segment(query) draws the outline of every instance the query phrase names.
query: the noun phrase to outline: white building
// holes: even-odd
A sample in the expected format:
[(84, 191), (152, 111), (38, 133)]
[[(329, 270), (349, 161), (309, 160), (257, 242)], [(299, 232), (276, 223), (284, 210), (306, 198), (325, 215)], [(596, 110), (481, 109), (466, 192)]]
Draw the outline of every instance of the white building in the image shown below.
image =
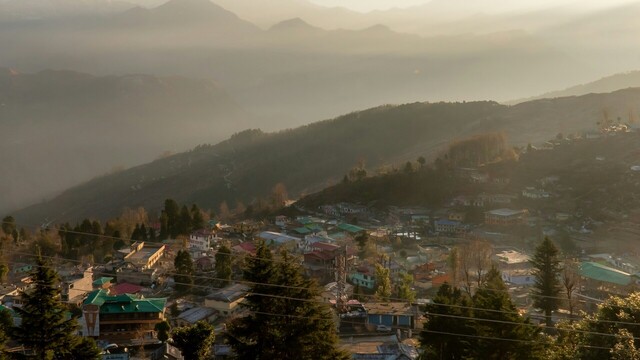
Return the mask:
[(218, 239), (213, 231), (205, 230), (198, 230), (191, 233), (188, 246), (192, 249), (205, 252), (208, 251), (215, 242)]

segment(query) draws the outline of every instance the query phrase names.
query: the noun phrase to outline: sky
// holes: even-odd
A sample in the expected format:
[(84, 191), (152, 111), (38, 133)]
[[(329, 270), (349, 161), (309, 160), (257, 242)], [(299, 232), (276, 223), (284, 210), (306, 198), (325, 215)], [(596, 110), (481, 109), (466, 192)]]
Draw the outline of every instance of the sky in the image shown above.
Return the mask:
[(406, 7), (423, 4), (428, 2), (431, 0), (310, 0), (314, 3), (325, 6), (339, 6), (349, 8), (353, 10), (364, 12), (379, 9), (386, 9), (394, 7)]
[[(463, 1), (457, 0), (452, 0), (461, 4), (486, 5), (490, 7), (504, 7), (505, 9), (524, 8), (534, 8), (547, 5), (565, 5), (572, 4), (578, 7), (585, 7), (596, 8), (612, 6), (637, 1), (635, 0), (487, 0), (467, 0)], [(366, 12), (374, 10), (383, 10), (396, 7), (403, 8), (427, 3), (432, 0), (310, 0), (311, 2), (325, 6), (339, 6), (362, 12)]]

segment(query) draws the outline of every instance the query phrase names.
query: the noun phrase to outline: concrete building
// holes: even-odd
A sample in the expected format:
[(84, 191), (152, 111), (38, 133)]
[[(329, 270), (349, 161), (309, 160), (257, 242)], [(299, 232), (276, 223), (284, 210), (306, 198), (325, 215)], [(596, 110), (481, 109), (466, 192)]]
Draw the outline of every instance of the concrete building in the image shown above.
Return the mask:
[(505, 208), (501, 209), (498, 209), (485, 212), (485, 223), (491, 225), (519, 225), (526, 224), (528, 215), (528, 210), (524, 209), (519, 210), (515, 210)]

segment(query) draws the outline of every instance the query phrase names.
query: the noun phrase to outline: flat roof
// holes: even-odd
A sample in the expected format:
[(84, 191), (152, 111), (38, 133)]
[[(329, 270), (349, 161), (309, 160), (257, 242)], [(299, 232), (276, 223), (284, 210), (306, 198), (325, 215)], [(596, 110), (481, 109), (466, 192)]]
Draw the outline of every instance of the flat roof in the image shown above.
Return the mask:
[(632, 282), (631, 275), (623, 271), (612, 268), (593, 262), (583, 262), (580, 266), (580, 272), (581, 276), (595, 280), (605, 282), (611, 283), (624, 286), (628, 285)]
[(243, 297), (248, 293), (249, 287), (245, 285), (241, 284), (234, 284), (221, 289), (216, 291), (207, 296), (206, 299), (228, 302), (233, 302)]
[(405, 302), (386, 302), (384, 303), (365, 303), (364, 306), (368, 314), (382, 314), (405, 315), (414, 315), (411, 305)]
[(500, 216), (512, 216), (521, 214), (527, 211), (523, 209), (517, 210), (510, 209), (506, 208), (501, 208), (503, 209), (499, 209), (488, 211), (489, 214)]

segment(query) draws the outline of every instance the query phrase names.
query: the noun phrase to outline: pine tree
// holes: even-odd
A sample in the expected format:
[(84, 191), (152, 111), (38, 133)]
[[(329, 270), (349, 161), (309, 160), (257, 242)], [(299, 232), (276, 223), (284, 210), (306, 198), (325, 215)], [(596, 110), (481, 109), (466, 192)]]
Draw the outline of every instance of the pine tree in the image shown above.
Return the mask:
[(189, 235), (192, 228), (192, 221), (191, 214), (189, 210), (186, 205), (182, 206), (177, 222), (176, 228), (177, 235)]
[(181, 327), (173, 329), (171, 336), (173, 341), (173, 345), (180, 349), (185, 360), (196, 360), (207, 359), (209, 356), (210, 349), (214, 342), (215, 338), (214, 328), (208, 323), (204, 321), (198, 321), (195, 325), (188, 327)]
[(248, 259), (248, 263), (244, 279), (253, 283), (244, 303), (251, 315), (236, 320), (229, 328), (230, 340), (238, 359), (300, 359), (304, 360), (309, 359), (350, 359), (349, 355), (337, 348), (338, 341), (336, 328), (331, 311), (327, 305), (316, 302), (319, 291), (315, 283), (303, 276), (300, 266), (285, 250), (278, 261), (273, 261), (273, 257), (264, 242), (259, 242), (257, 250), (257, 255)]
[(203, 216), (201, 211), (197, 205), (193, 204), (191, 210), (191, 216), (192, 220), (191, 227), (192, 229), (196, 230), (204, 228), (205, 224)]
[(180, 211), (180, 209), (176, 201), (172, 199), (166, 199), (164, 206), (164, 213), (166, 216), (166, 234), (172, 238), (175, 238), (179, 233), (177, 227), (178, 220)]
[(232, 273), (231, 255), (231, 251), (228, 246), (222, 245), (218, 250), (215, 256), (215, 270), (216, 276), (221, 287), (227, 286), (230, 282), (231, 277)]
[(188, 251), (184, 250), (179, 250), (174, 260), (175, 275), (174, 276), (175, 283), (175, 288), (177, 292), (184, 293), (188, 293), (192, 289), (194, 281), (193, 276), (195, 272), (194, 265), (191, 257)]
[[(526, 319), (519, 315), (517, 309), (511, 300), (508, 290), (501, 277), (500, 272), (493, 266), (486, 275), (485, 281), (473, 296), (474, 313), (476, 334), (487, 339), (477, 339), (472, 347), (471, 358), (496, 359), (541, 359), (542, 347), (542, 340), (538, 328), (532, 324)], [(506, 339), (501, 341), (497, 341), (493, 339)]]
[[(55, 271), (48, 267), (49, 266), (39, 257), (30, 275), (33, 286), (30, 290), (21, 293), (23, 304), (22, 308), (14, 308), (22, 320), (20, 326), (12, 328), (12, 337), (26, 348), (33, 352), (34, 356), (30, 357), (36, 359), (72, 359), (78, 354), (82, 354), (83, 359), (98, 359), (99, 355), (94, 342), (92, 347), (74, 334), (77, 327), (75, 319), (67, 317), (67, 312), (61, 301), (58, 285), (59, 280)], [(91, 354), (97, 355), (92, 358)]]
[(559, 275), (561, 271), (561, 263), (559, 257), (559, 251), (550, 239), (546, 237), (542, 243), (537, 247), (534, 255), (531, 260), (533, 267), (533, 273), (535, 277), (535, 283), (532, 290), (532, 294), (535, 306), (543, 310), (545, 314), (546, 323), (547, 327), (552, 327), (552, 321), (551, 316), (553, 311), (558, 309), (560, 290), (560, 284)]
[(9, 334), (13, 325), (13, 317), (9, 310), (3, 308), (0, 312), (0, 359), (6, 358), (3, 356), (4, 352), (5, 345), (8, 340)]
[(439, 288), (438, 292), (431, 305), (427, 305), (425, 313), (426, 320), (420, 342), (425, 354), (432, 356), (432, 358), (457, 360), (466, 358), (471, 351), (475, 333), (474, 321), (469, 319), (474, 315), (471, 310), (473, 306), (470, 299), (466, 293), (462, 293), (459, 288), (453, 288), (445, 283)]
[(170, 324), (165, 320), (155, 325), (154, 329), (157, 333), (157, 336), (158, 340), (164, 343), (165, 342), (169, 339), (169, 335), (171, 328)]

